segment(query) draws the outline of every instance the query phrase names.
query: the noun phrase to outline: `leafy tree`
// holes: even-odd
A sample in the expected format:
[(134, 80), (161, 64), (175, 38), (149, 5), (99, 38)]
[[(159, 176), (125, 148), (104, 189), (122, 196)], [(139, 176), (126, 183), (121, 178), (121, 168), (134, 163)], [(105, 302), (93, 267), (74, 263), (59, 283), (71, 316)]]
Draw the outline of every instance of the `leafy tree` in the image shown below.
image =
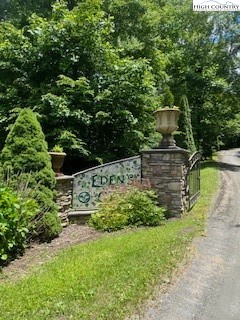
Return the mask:
[(1, 154), (1, 161), (3, 170), (6, 175), (11, 174), (14, 181), (14, 174), (17, 182), (17, 177), (22, 171), (22, 177), (25, 177), (28, 182), (28, 186), (33, 190), (31, 196), (37, 201), (41, 209), (41, 213), (36, 218), (37, 227), (36, 228), (39, 238), (43, 240), (49, 240), (58, 235), (61, 230), (60, 221), (58, 217), (56, 204), (54, 202), (55, 177), (51, 165), (51, 161), (47, 149), (47, 147), (41, 127), (34, 113), (29, 109), (23, 109), (20, 113), (16, 121), (9, 132), (6, 142)]
[(99, 161), (109, 161), (121, 157), (133, 155), (146, 144), (154, 131), (154, 123), (152, 112), (156, 106), (156, 94), (155, 81), (150, 65), (146, 59), (135, 59), (128, 57), (120, 57), (119, 52), (108, 41), (112, 32), (113, 26), (110, 18), (106, 17), (98, 2), (85, 1), (70, 11), (63, 4), (55, 4), (52, 15), (48, 20), (34, 15), (30, 18), (28, 27), (24, 29), (18, 29), (7, 23), (2, 24), (2, 45), (0, 49), (1, 65), (0, 86), (3, 93), (0, 97), (0, 112), (5, 129), (13, 120), (16, 112), (15, 105), (22, 109), (26, 104), (39, 113), (42, 126), (50, 146), (59, 142), (72, 155), (85, 157), (89, 160), (94, 159), (102, 159)]
[(213, 149), (218, 148), (224, 142), (223, 129), (227, 120), (231, 118), (235, 112), (239, 112), (238, 107), (233, 102), (239, 94), (233, 90), (240, 76), (236, 74), (237, 49), (232, 51), (228, 49), (236, 39), (239, 34), (239, 24), (237, 27), (236, 15), (232, 13), (192, 13), (192, 10), (190, 1), (185, 1), (172, 7), (170, 2), (166, 7), (171, 7), (171, 11), (164, 10), (169, 17), (167, 25), (160, 25), (159, 31), (166, 40), (167, 45), (164, 50), (167, 54), (170, 62), (167, 69), (170, 80), (168, 84), (175, 98), (175, 104), (180, 105), (182, 95), (187, 95), (191, 109), (191, 117), (193, 130), (197, 147), (202, 151), (205, 156), (211, 155)]
[(146, 0), (103, 0), (102, 5), (105, 11), (113, 18), (114, 26), (114, 31), (111, 35), (111, 41), (120, 51), (121, 56), (125, 56), (137, 58), (144, 58), (148, 60), (152, 68), (152, 73), (154, 74), (156, 82), (156, 88), (161, 92), (168, 78), (166, 71), (166, 67), (168, 63), (168, 58), (164, 51), (161, 50), (160, 44), (165, 41), (159, 32), (159, 24), (166, 24), (165, 17), (166, 15), (162, 9), (164, 2), (158, 2)]
[[(156, 0), (148, 1), (141, 0), (121, 1), (104, 1), (106, 11), (113, 16), (116, 30), (112, 35), (113, 41), (121, 50), (122, 54), (137, 57), (146, 57), (153, 68), (152, 72), (155, 76), (157, 90), (161, 97), (159, 103), (165, 104), (166, 93), (168, 89), (174, 96), (175, 104), (181, 106), (181, 100), (183, 95), (187, 96), (191, 107), (192, 125), (197, 145), (205, 155), (210, 155), (212, 150), (229, 139), (224, 137), (223, 129), (227, 119), (231, 119), (236, 110), (236, 97), (240, 95), (235, 89), (239, 81), (238, 67), (239, 63), (239, 40), (239, 21), (236, 13), (202, 13), (192, 12), (192, 4), (191, 0), (179, 1), (160, 1)], [(185, 131), (183, 122), (180, 130)], [(231, 106), (235, 106), (233, 111)]]
[[(28, 24), (28, 18), (33, 12), (42, 17), (49, 17), (52, 12), (52, 6), (57, 1), (53, 0), (40, 0), (36, 1), (26, 0), (1, 0), (0, 5), (0, 19), (4, 20), (8, 20), (12, 21), (15, 25), (24, 26)], [(78, 0), (66, 0), (65, 2), (69, 10), (72, 10), (77, 4)]]
[[(236, 13), (204, 13), (192, 12), (192, 2), (188, 0), (181, 1), (147, 0), (90, 0), (58, 2), (54, 4), (50, 1), (53, 8), (44, 13), (43, 1), (31, 4), (27, 1), (11, 0), (19, 9), (20, 15), (26, 11), (27, 20), (22, 24), (12, 19), (0, 24), (0, 117), (2, 126), (0, 130), (0, 146), (3, 146), (8, 128), (13, 122), (20, 109), (27, 105), (38, 113), (47, 140), (50, 146), (60, 142), (72, 158), (90, 161), (107, 161), (137, 153), (141, 148), (154, 142), (154, 133), (152, 111), (165, 103), (167, 91), (172, 94), (171, 103), (180, 106), (182, 95), (187, 96), (191, 113), (191, 120), (196, 146), (207, 156), (211, 154), (213, 148), (229, 143), (229, 130), (224, 130), (224, 126), (239, 112), (239, 21)], [(236, 142), (238, 134), (236, 130)]]
[(51, 13), (51, 5), (56, 1), (52, 0), (40, 0), (36, 1), (26, 0), (2, 0), (0, 4), (0, 19), (6, 20), (10, 20), (16, 25), (23, 26), (27, 24), (28, 18), (32, 13), (36, 13), (40, 15), (40, 16), (44, 16), (46, 17), (50, 15)]

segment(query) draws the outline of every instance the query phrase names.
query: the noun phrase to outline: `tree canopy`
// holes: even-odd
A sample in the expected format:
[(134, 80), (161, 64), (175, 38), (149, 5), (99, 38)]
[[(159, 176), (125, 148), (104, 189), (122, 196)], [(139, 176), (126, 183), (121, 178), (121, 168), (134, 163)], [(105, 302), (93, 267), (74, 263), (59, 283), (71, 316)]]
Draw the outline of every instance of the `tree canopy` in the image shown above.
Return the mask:
[[(20, 110), (27, 106), (37, 113), (49, 145), (61, 144), (70, 156), (68, 162), (74, 159), (82, 159), (85, 163), (109, 161), (138, 153), (141, 148), (156, 145), (156, 136), (152, 114), (155, 109), (168, 103), (180, 106), (188, 120), (183, 120), (180, 128), (185, 134), (186, 138), (181, 145), (186, 146), (189, 140), (188, 131), (194, 137), (196, 146), (208, 157), (215, 148), (237, 144), (239, 140), (238, 120), (240, 111), (239, 100), (239, 43), (240, 29), (238, 14), (233, 12), (192, 12), (192, 1), (136, 0), (104, 0), (60, 1), (42, 0), (36, 4), (26, 0), (11, 0), (2, 2), (2, 21), (0, 25), (0, 147), (3, 147), (7, 132)], [(181, 102), (183, 98), (189, 103), (187, 112)], [(184, 125), (187, 121), (191, 121), (191, 131)]]

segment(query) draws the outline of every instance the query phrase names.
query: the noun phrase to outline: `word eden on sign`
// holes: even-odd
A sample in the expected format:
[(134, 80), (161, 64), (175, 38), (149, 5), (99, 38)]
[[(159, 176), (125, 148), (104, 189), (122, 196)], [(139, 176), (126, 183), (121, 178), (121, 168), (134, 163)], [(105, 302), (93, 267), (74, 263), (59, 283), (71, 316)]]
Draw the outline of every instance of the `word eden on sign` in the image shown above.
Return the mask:
[(222, 0), (215, 0), (217, 1), (211, 0), (193, 0), (193, 11), (240, 11), (240, 0), (234, 0), (230, 1)]
[(106, 188), (110, 186), (122, 185), (126, 185), (134, 181), (141, 181), (141, 161), (140, 156), (135, 156), (137, 157), (133, 157), (116, 161), (96, 167), (74, 174), (73, 185), (73, 201), (72, 205), (73, 209), (78, 210), (87, 210), (96, 209), (98, 203), (101, 199), (102, 194), (106, 192)]

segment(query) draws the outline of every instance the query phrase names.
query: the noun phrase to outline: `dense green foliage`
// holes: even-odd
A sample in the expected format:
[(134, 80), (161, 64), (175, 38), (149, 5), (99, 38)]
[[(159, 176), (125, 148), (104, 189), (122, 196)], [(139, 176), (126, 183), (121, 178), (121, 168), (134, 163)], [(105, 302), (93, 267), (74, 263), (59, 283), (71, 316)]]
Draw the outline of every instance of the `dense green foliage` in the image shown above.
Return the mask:
[(13, 125), (7, 137), (6, 142), (1, 154), (1, 159), (2, 169), (7, 179), (7, 177), (10, 171), (12, 181), (14, 181), (14, 174), (15, 176), (16, 185), (19, 182), (17, 178), (21, 172), (22, 179), (25, 179), (32, 191), (31, 197), (33, 197), (38, 203), (41, 209), (41, 211), (36, 219), (36, 231), (38, 236), (43, 240), (48, 240), (58, 235), (61, 229), (56, 206), (54, 202), (55, 186), (56, 182), (53, 170), (52, 171), (50, 157), (47, 150), (47, 145), (40, 125), (34, 113), (29, 109), (23, 109), (20, 113), (16, 121)]
[[(134, 155), (143, 147), (156, 145), (156, 137), (152, 113), (157, 107), (174, 104), (180, 107), (187, 116), (187, 127), (183, 122), (180, 129), (185, 134), (191, 122), (190, 136), (194, 138), (196, 146), (206, 156), (211, 155), (213, 149), (224, 145), (237, 144), (239, 140), (238, 120), (240, 111), (239, 104), (239, 42), (240, 26), (237, 12), (192, 12), (192, 1), (138, 0), (72, 0), (57, 2), (50, 0), (33, 1), (11, 0), (2, 2), (3, 21), (0, 25), (0, 117), (2, 125), (0, 131), (0, 148), (3, 147), (8, 128), (14, 121), (19, 108), (29, 107), (37, 112), (50, 147), (59, 143), (68, 154), (67, 162), (80, 158), (86, 162), (103, 162)], [(180, 103), (183, 96), (187, 98), (189, 111)], [(190, 145), (195, 146), (192, 139)]]
[(93, 214), (89, 221), (89, 225), (99, 230), (108, 231), (113, 231), (121, 229), (125, 227), (144, 226), (157, 226), (163, 224), (165, 217), (164, 215), (165, 209), (161, 207), (157, 206), (155, 193), (151, 190), (143, 190), (134, 186), (126, 186), (112, 190), (104, 197), (99, 205), (100, 208), (97, 213)]
[(0, 267), (7, 263), (17, 255), (23, 253), (27, 243), (27, 238), (33, 227), (32, 220), (36, 215), (38, 207), (35, 201), (30, 199), (25, 198), (25, 199), (13, 192), (10, 188), (0, 185), (0, 251)]
[(153, 129), (153, 117), (155, 90), (154, 81), (148, 61), (142, 58), (136, 59), (129, 57), (121, 58), (118, 51), (109, 41), (112, 33), (113, 25), (110, 18), (106, 17), (97, 2), (85, 1), (70, 11), (63, 5), (55, 4), (50, 20), (33, 15), (29, 20), (29, 25), (24, 29), (19, 29), (6, 22), (1, 25), (0, 47), (1, 71), (5, 76), (0, 79), (0, 87), (3, 94), (0, 98), (0, 115), (5, 126), (12, 122), (16, 106), (21, 108), (27, 105), (36, 110), (41, 116), (41, 123), (50, 147), (58, 143), (71, 155), (85, 156), (89, 159), (99, 159), (103, 161), (134, 155), (147, 141)]
[[(167, 101), (171, 100), (169, 93), (173, 93), (174, 103), (184, 111), (184, 106), (181, 102), (183, 95), (187, 99), (190, 109), (192, 129), (197, 148), (206, 156), (211, 155), (213, 150), (229, 143), (228, 131), (224, 130), (229, 122), (237, 122), (236, 114), (240, 111), (239, 91), (238, 90), (240, 77), (239, 70), (239, 41), (240, 29), (239, 16), (237, 12), (192, 12), (192, 1), (188, 0), (182, 1), (130, 1), (124, 0), (120, 1), (107, 1), (109, 11), (114, 17), (116, 27), (115, 40), (126, 54), (148, 58), (150, 63), (153, 68), (152, 72), (155, 76), (157, 88), (163, 104), (165, 104), (165, 93), (168, 93)], [(186, 126), (183, 121), (180, 129), (186, 134)], [(239, 136), (236, 129), (232, 135)], [(186, 139), (183, 139), (183, 146), (186, 146)]]

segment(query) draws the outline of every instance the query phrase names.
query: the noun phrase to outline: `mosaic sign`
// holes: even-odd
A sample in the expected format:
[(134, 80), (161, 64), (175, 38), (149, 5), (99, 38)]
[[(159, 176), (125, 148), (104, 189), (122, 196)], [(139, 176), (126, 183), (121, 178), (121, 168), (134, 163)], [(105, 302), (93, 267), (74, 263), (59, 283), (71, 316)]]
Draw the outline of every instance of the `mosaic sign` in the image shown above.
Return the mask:
[(140, 181), (141, 177), (141, 161), (140, 156), (136, 156), (102, 165), (74, 174), (73, 185), (73, 209), (78, 210), (87, 210), (96, 209), (98, 201), (101, 201), (101, 196), (108, 186), (122, 185), (126, 185), (133, 181)]

